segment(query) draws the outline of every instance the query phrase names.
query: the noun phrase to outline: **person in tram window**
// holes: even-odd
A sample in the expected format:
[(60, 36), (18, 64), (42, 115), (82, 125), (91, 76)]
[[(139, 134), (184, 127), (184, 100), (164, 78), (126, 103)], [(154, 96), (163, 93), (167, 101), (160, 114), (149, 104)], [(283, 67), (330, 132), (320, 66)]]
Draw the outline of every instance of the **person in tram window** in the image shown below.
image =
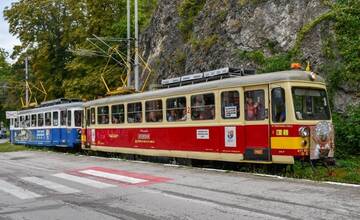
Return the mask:
[(135, 120), (133, 116), (134, 115), (130, 115), (129, 113), (128, 118), (128, 123), (134, 123), (135, 121)]
[(101, 118), (101, 124), (108, 124), (109, 123), (109, 119), (107, 115), (102, 115)]
[(205, 101), (203, 97), (203, 95), (197, 95), (195, 98), (194, 108), (195, 107), (203, 107), (205, 105)]
[(262, 98), (263, 97), (258, 96), (257, 98), (257, 102), (255, 103), (257, 107), (257, 111), (256, 120), (263, 120), (265, 117), (265, 111), (264, 102)]
[(258, 105), (256, 102), (255, 104), (253, 100), (250, 96), (249, 98), (248, 96), (246, 106), (245, 105), (246, 116), (246, 120), (256, 120), (258, 111)]
[(149, 111), (148, 120), (150, 122), (157, 122), (158, 120), (156, 114), (156, 112), (155, 111), (151, 111), (150, 113)]
[(177, 115), (175, 109), (171, 109), (173, 110), (170, 110), (170, 114), (168, 116), (168, 121), (170, 122), (178, 120), (177, 119)]
[(142, 116), (141, 112), (139, 112), (135, 114), (135, 118), (134, 121), (137, 122), (141, 122), (142, 120)]
[(185, 107), (182, 111), (182, 114), (180, 119), (178, 120), (182, 121), (186, 121), (187, 119), (187, 114), (186, 109)]
[(192, 106), (193, 110), (192, 108), (193, 113), (192, 114), (192, 118), (196, 120), (204, 120), (206, 118), (205, 111), (205, 107), (204, 109), (205, 103), (205, 99), (204, 101), (203, 95), (196, 95), (195, 97), (195, 101), (193, 105)]
[(118, 124), (119, 122), (119, 120), (117, 116), (115, 115), (113, 115), (112, 118), (112, 124)]

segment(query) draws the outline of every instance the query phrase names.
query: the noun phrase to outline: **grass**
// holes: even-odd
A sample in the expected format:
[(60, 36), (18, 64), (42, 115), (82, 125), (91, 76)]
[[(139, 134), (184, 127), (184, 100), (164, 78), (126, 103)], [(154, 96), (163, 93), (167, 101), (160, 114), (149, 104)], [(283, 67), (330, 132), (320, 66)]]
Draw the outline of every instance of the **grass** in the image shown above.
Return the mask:
[(294, 164), (294, 174), (289, 174), (286, 176), (296, 178), (309, 179), (317, 181), (330, 181), (348, 183), (360, 184), (360, 156), (354, 156), (346, 159), (338, 159), (336, 162), (336, 166), (333, 166), (328, 169), (323, 166), (316, 166), (315, 170), (313, 171), (310, 165), (306, 164), (304, 167), (299, 163)]
[(12, 152), (19, 151), (29, 150), (29, 148), (23, 145), (14, 145), (10, 143), (3, 143), (5, 144), (0, 144), (0, 153), (8, 152)]

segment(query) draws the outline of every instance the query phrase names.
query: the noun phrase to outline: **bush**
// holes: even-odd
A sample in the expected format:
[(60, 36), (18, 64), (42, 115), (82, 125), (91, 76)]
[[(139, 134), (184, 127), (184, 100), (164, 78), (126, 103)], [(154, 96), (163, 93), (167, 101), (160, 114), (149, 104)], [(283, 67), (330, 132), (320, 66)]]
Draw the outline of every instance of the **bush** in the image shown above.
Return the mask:
[(197, 16), (204, 6), (206, 2), (206, 0), (184, 0), (180, 5), (178, 9), (178, 12), (181, 18), (181, 20), (179, 24), (178, 25), (179, 30), (182, 32), (184, 40), (187, 41), (190, 39), (193, 27), (194, 18), (197, 17)]
[(344, 158), (350, 156), (356, 155), (360, 155), (359, 150), (360, 152), (360, 105), (354, 106), (348, 108), (345, 114), (335, 113), (333, 115), (333, 121), (335, 129), (336, 158)]

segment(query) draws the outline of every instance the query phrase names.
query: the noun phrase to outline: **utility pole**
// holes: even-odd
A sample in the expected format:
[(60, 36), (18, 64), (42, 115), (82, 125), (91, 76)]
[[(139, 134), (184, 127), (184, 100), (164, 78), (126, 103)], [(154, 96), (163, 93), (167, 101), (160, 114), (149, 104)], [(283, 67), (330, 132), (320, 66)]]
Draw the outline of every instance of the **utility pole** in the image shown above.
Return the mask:
[(130, 0), (127, 0), (127, 86), (130, 87), (131, 87), (131, 21), (130, 23), (131, 17), (131, 9)]
[(26, 57), (25, 60), (25, 84), (26, 82), (25, 88), (26, 86), (25, 91), (25, 99), (26, 107), (30, 106), (29, 105), (29, 90), (28, 77), (29, 79), (28, 70), (28, 57)]
[(135, 28), (135, 55), (134, 66), (135, 84), (135, 91), (138, 92), (139, 90), (139, 59), (138, 42), (138, 37), (139, 33), (138, 26), (138, 0), (134, 0), (135, 2), (134, 6), (135, 8)]

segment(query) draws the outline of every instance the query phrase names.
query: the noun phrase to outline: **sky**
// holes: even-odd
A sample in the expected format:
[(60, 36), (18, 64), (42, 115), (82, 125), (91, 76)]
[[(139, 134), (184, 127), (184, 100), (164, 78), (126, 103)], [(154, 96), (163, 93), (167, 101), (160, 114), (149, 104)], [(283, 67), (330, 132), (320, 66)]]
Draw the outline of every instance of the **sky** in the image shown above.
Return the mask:
[[(11, 6), (11, 3), (19, 0), (0, 0), (0, 48), (6, 49), (5, 50), (10, 54), (12, 53), (13, 49), (14, 46), (20, 44), (20, 41), (16, 38), (18, 37), (12, 36), (9, 32), (9, 30), (8, 23), (4, 20), (3, 11), (6, 6)], [(11, 62), (15, 62), (9, 58), (8, 61)]]

